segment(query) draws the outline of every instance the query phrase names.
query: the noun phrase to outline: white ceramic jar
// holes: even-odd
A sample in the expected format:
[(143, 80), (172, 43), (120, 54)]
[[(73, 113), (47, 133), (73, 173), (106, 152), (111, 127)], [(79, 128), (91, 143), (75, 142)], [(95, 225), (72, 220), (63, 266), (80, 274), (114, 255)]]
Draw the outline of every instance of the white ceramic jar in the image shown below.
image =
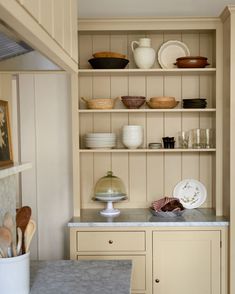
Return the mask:
[[(151, 39), (147, 38), (140, 38), (139, 41), (132, 41), (131, 46), (131, 47), (134, 57), (135, 62), (138, 68), (143, 69), (148, 69), (152, 67), (155, 61), (156, 55), (155, 49), (151, 48)], [(135, 49), (134, 47), (135, 43), (137, 45), (138, 45)]]
[(129, 149), (135, 149), (139, 147), (143, 142), (143, 127), (139, 125), (128, 125), (123, 127), (122, 136), (122, 141), (125, 146)]

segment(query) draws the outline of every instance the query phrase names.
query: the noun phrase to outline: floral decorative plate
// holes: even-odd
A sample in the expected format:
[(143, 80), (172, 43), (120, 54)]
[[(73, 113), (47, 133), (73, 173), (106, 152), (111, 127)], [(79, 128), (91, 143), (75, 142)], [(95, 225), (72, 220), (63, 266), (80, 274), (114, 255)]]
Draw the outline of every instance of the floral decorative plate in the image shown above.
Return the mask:
[(189, 56), (190, 54), (190, 52), (186, 44), (182, 42), (175, 40), (171, 40), (162, 44), (158, 52), (158, 61), (161, 67), (167, 69), (173, 68), (177, 67), (173, 64), (175, 63), (177, 58), (182, 57)]
[(174, 197), (178, 198), (184, 207), (184, 208), (191, 209), (200, 207), (205, 201), (207, 196), (207, 191), (204, 185), (200, 182), (196, 180), (192, 179), (185, 179), (177, 184), (174, 189), (173, 194)]

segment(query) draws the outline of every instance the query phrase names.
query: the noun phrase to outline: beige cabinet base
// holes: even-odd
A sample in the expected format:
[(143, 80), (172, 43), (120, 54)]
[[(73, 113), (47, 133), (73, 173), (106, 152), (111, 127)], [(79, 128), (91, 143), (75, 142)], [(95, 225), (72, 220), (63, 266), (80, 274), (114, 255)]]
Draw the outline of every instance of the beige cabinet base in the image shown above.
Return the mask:
[(177, 293), (184, 294), (227, 294), (227, 227), (154, 227), (122, 227), (124, 228), (117, 227), (107, 228), (103, 227), (79, 228), (72, 227), (70, 230), (70, 258), (79, 260), (90, 259), (131, 259), (133, 263), (132, 282), (131, 281), (132, 294), (173, 294)]

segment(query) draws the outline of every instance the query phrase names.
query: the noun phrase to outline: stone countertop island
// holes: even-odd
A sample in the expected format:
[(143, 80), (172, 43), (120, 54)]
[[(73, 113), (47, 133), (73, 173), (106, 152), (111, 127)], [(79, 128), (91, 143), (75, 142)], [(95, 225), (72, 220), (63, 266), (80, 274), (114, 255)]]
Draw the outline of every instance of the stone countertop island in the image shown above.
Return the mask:
[(105, 261), (91, 260), (89, 261), (85, 260), (81, 261), (67, 260), (59, 260), (57, 261), (31, 261), (31, 269), (30, 273), (31, 277), (31, 289), (30, 294), (83, 294), (130, 294), (130, 288), (132, 264), (130, 260), (113, 260)]

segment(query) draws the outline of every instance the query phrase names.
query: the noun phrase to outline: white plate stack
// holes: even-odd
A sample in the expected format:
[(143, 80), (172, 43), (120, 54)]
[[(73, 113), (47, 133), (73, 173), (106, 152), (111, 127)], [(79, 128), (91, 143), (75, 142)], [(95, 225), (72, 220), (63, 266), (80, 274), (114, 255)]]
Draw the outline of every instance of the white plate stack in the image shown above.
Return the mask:
[(127, 125), (123, 127), (122, 136), (122, 141), (125, 146), (129, 149), (135, 149), (139, 147), (143, 142), (143, 127), (139, 125)]
[(94, 149), (110, 149), (116, 146), (116, 134), (114, 133), (87, 133), (85, 137), (85, 144), (87, 148)]

